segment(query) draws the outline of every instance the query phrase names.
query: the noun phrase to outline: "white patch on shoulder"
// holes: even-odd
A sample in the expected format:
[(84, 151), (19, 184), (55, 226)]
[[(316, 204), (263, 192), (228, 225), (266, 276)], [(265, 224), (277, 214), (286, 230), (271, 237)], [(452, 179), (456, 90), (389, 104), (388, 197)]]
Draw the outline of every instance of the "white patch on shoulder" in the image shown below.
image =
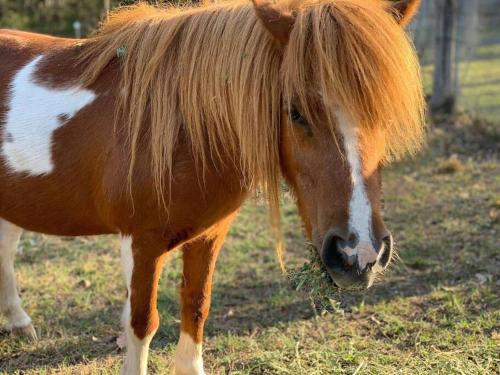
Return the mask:
[(14, 77), (11, 83), (10, 98), (8, 105), (9, 110), (6, 115), (3, 134), (2, 153), (8, 167), (14, 172), (26, 172), (33, 175), (41, 175), (51, 173), (54, 168), (51, 152), (53, 132), (73, 117), (83, 108), (93, 102), (96, 96), (92, 91), (76, 87), (56, 89), (45, 87), (35, 79), (36, 67), (44, 56), (39, 56), (21, 69)]
[(353, 189), (351, 199), (349, 205), (349, 222), (350, 230), (356, 232), (359, 237), (359, 242), (356, 248), (350, 252), (357, 255), (360, 269), (364, 269), (368, 263), (374, 262), (377, 258), (377, 253), (373, 248), (371, 239), (372, 211), (371, 206), (366, 191), (362, 172), (361, 159), (359, 149), (359, 141), (356, 127), (342, 112), (338, 112), (337, 115), (339, 130), (343, 138), (343, 142), (347, 160), (350, 166)]
[(175, 354), (175, 375), (205, 375), (202, 356), (202, 344), (194, 341), (189, 334), (181, 331), (179, 340)]

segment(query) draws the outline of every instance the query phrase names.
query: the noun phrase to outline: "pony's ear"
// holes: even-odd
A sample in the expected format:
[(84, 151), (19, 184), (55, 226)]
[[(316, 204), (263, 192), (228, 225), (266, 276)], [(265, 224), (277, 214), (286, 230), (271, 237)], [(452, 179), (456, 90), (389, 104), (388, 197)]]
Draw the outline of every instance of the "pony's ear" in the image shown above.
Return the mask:
[(252, 0), (258, 17), (266, 28), (277, 41), (283, 45), (287, 44), (295, 19), (294, 13), (290, 11), (282, 9), (272, 0)]
[(399, 24), (404, 27), (410, 22), (417, 12), (421, 3), (421, 0), (400, 0), (396, 1), (392, 1), (391, 6), (394, 14)]

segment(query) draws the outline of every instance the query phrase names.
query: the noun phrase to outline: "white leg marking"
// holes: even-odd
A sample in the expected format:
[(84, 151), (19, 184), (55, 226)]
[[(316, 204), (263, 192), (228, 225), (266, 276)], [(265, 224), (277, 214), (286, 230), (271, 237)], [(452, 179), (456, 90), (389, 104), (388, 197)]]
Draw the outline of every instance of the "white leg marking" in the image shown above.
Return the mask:
[(131, 282), (134, 265), (132, 249), (132, 237), (128, 236), (121, 236), (121, 259), (125, 280), (127, 284), (128, 295), (123, 312), (122, 321), (125, 331), (127, 342), (127, 352), (124, 364), (121, 373), (123, 375), (147, 375), (147, 364), (150, 344), (153, 334), (143, 339), (139, 339), (135, 334), (130, 324), (131, 318), (131, 307), (130, 303), (131, 289)]
[(133, 241), (131, 236), (121, 236), (121, 260), (122, 268), (127, 288), (129, 296), (130, 294), (131, 282), (133, 269), (134, 265), (132, 249), (132, 243)]
[(51, 152), (53, 132), (73, 117), (80, 110), (92, 102), (96, 96), (93, 92), (78, 87), (74, 87), (57, 89), (45, 87), (36, 80), (35, 74), (37, 66), (43, 56), (39, 56), (24, 67), (16, 74), (11, 84), (10, 96), (4, 129), (2, 153), (8, 167), (14, 172), (26, 172), (36, 176), (52, 172), (54, 167)]
[(123, 375), (147, 375), (147, 367), (149, 348), (153, 335), (148, 336), (142, 340), (136, 337), (129, 323), (126, 329), (127, 343), (127, 352), (124, 364), (121, 373)]
[(22, 232), (22, 229), (4, 220), (0, 219), (0, 312), (6, 316), (7, 320), (7, 329), (12, 330), (18, 328), (23, 328), (31, 325), (31, 319), (21, 306), (21, 300), (18, 294), (14, 266), (14, 260), (18, 242)]
[(202, 344), (196, 344), (190, 335), (184, 332), (181, 332), (175, 355), (175, 375), (203, 375), (205, 374), (203, 366), (202, 351)]
[(372, 245), (371, 235), (372, 217), (372, 211), (368, 197), (366, 193), (362, 170), (358, 136), (356, 126), (341, 112), (337, 113), (339, 129), (343, 138), (346, 155), (350, 166), (353, 189), (351, 199), (349, 205), (349, 222), (350, 230), (356, 232), (359, 237), (359, 245), (351, 252), (357, 254), (360, 269), (364, 269), (368, 263), (374, 262), (377, 258), (377, 254)]

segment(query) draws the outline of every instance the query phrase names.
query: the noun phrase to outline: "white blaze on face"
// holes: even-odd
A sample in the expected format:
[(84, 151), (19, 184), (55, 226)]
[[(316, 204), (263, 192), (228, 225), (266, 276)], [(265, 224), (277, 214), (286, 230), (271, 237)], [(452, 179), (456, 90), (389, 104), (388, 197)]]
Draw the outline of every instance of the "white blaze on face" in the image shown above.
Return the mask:
[(357, 255), (359, 266), (362, 271), (367, 264), (375, 262), (377, 258), (377, 254), (372, 245), (371, 235), (372, 219), (372, 209), (366, 192), (362, 169), (361, 159), (359, 145), (359, 139), (356, 127), (342, 112), (337, 112), (338, 128), (342, 136), (345, 153), (350, 169), (353, 190), (349, 204), (349, 230), (357, 234), (359, 241), (355, 249), (347, 249), (348, 255)]
[(22, 68), (14, 77), (11, 83), (7, 114), (4, 120), (2, 146), (1, 153), (7, 165), (12, 172), (26, 172), (33, 175), (41, 175), (51, 173), (54, 167), (51, 153), (53, 133), (57, 129), (62, 126), (84, 107), (94, 101), (96, 95), (91, 91), (75, 87), (60, 89), (49, 88), (36, 81), (35, 74), (38, 64), (43, 56), (39, 56)]
[(188, 333), (181, 332), (175, 355), (175, 375), (203, 375), (205, 374), (203, 366), (202, 353), (202, 345), (194, 341)]

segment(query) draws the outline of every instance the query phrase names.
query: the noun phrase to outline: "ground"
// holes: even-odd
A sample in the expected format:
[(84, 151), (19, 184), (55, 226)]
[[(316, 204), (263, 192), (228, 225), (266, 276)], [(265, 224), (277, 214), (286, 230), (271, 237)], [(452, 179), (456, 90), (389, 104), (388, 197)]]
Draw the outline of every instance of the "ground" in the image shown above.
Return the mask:
[[(204, 348), (206, 367), (210, 374), (493, 374), (500, 373), (499, 227), (500, 197), (499, 135), (497, 126), (462, 115), (430, 126), (428, 144), (419, 157), (394, 164), (384, 172), (385, 217), (396, 239), (400, 258), (377, 285), (366, 293), (342, 297), (332, 313), (323, 314), (313, 308), (306, 297), (290, 289), (276, 262), (271, 236), (267, 233), (266, 210), (262, 202), (254, 199), (244, 207), (223, 249), (215, 279), (213, 307), (206, 331), (207, 337)], [(117, 239), (112, 237), (58, 238), (26, 233), (23, 237), (17, 267), (23, 301), (37, 328), (41, 340), (34, 344), (11, 338), (6, 332), (0, 334), (0, 374), (118, 374), (123, 354), (114, 343), (120, 329), (119, 318), (125, 291), (121, 276)], [(179, 257), (175, 253), (163, 272), (159, 302), (162, 325), (152, 344), (150, 372), (164, 375), (169, 368), (179, 329), (178, 313)], [(301, 225), (291, 197), (285, 194), (283, 214), (287, 241), (287, 266), (292, 267), (303, 263), (306, 253)]]

